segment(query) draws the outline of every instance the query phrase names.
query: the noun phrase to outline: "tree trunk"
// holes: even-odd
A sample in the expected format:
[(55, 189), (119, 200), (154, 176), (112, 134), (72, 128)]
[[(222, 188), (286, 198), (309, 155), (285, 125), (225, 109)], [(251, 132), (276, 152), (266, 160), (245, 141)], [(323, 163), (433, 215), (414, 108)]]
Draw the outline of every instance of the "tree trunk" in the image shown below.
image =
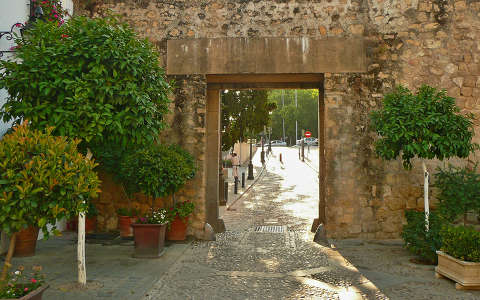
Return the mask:
[(77, 255), (78, 269), (78, 283), (83, 287), (87, 286), (86, 285), (86, 272), (85, 249), (85, 212), (84, 214), (83, 212), (79, 214), (78, 229)]
[(422, 164), (424, 175), (424, 200), (425, 220), (425, 227), (427, 233), (429, 230), (429, 174), (426, 166), (424, 161), (422, 159)]
[(7, 254), (2, 271), (0, 278), (0, 286), (1, 284), (2, 286), (6, 279), (9, 267), (10, 269), (11, 267), (11, 260), (13, 256), (15, 248), (16, 240), (16, 233), (13, 233), (10, 238), (9, 248)]

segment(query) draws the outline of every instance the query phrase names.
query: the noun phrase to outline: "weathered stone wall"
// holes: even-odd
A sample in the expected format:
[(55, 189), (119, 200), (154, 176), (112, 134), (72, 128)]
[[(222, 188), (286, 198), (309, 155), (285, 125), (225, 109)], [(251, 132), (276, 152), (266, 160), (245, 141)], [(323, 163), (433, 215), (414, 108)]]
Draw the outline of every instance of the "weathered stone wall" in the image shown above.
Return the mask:
[[(363, 36), (366, 40), (369, 65), (368, 72), (360, 74), (325, 74), (327, 177), (327, 232), (336, 237), (397, 238), (402, 226), (404, 208), (422, 208), (422, 171), (417, 164), (411, 172), (404, 171), (399, 161), (386, 163), (375, 157), (373, 149), (374, 134), (368, 128), (368, 113), (380, 105), (384, 94), (400, 83), (414, 89), (425, 83), (448, 90), (449, 95), (456, 97), (458, 105), (464, 110), (479, 114), (480, 86), (480, 0), (347, 0), (207, 0), (191, 1), (107, 0), (98, 5), (88, 5), (93, 16), (104, 9), (110, 9), (124, 17), (139, 33), (154, 42), (163, 56), (162, 65), (166, 63), (166, 40), (211, 37), (346, 37)], [(191, 199), (198, 204), (192, 228), (195, 232), (200, 231), (205, 214), (203, 203), (205, 184), (204, 176), (205, 110), (206, 85), (204, 76), (175, 76), (178, 87), (175, 93), (171, 127), (164, 135), (166, 140), (181, 143), (199, 159), (200, 171), (196, 178), (182, 193), (182, 199)]]

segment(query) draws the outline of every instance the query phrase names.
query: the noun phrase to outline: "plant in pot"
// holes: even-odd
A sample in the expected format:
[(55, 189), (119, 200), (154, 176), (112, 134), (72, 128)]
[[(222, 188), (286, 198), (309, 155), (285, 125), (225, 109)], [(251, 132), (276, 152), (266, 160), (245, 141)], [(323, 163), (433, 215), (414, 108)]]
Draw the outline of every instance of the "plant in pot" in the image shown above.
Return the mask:
[(96, 207), (93, 202), (94, 201), (89, 200), (88, 203), (86, 214), (85, 225), (85, 232), (88, 233), (92, 233), (96, 231), (97, 221), (98, 211)]
[(443, 241), (441, 251), (437, 251), (438, 257), (438, 265), (435, 270), (437, 278), (446, 277), (456, 281), (456, 289), (480, 289), (480, 232), (471, 226), (466, 226), (462, 225), (458, 226), (449, 225), (443, 227), (440, 233)]
[[(77, 150), (78, 140), (72, 140), (65, 137), (57, 137), (52, 135), (52, 127), (42, 131), (30, 129), (26, 120), (23, 124), (15, 126), (12, 133), (6, 134), (0, 142), (0, 204), (0, 230), (10, 235), (9, 247), (0, 279), (0, 286), (5, 286), (8, 271), (15, 248), (18, 232), (28, 227), (37, 227), (43, 231), (45, 237), (49, 236), (50, 232), (47, 228), (47, 224), (54, 224), (59, 219), (73, 216), (87, 209), (85, 200), (97, 196), (99, 183), (98, 177), (94, 169), (96, 165), (93, 161), (87, 159)], [(53, 225), (53, 233), (58, 232)]]
[(170, 221), (170, 218), (167, 212), (164, 208), (152, 208), (147, 214), (138, 218), (136, 223), (130, 224), (134, 230), (135, 252), (133, 256), (137, 258), (157, 258), (163, 255), (166, 229), (167, 226)]
[[(430, 235), (429, 200), (429, 179), (430, 175), (425, 164), (425, 160), (436, 159), (441, 160), (456, 157), (464, 158), (477, 149), (478, 145), (471, 142), (474, 134), (473, 121), (473, 114), (460, 114), (460, 109), (456, 106), (454, 98), (448, 96), (445, 90), (440, 91), (424, 84), (414, 95), (409, 89), (400, 86), (393, 92), (386, 95), (383, 101), (383, 107), (379, 110), (371, 113), (371, 125), (379, 137), (375, 143), (375, 153), (384, 160), (393, 160), (401, 157), (405, 169), (410, 170), (412, 166), (412, 159), (419, 158), (422, 164), (424, 181), (424, 223), (426, 235)], [(436, 240), (427, 237), (426, 241), (432, 241)]]
[(167, 232), (167, 240), (177, 241), (186, 240), (186, 234), (189, 216), (193, 213), (195, 206), (193, 202), (187, 201), (184, 202), (176, 203), (174, 207), (170, 208), (169, 213), (171, 217), (169, 218), (172, 220), (168, 227)]
[(120, 236), (125, 238), (126, 237), (132, 237), (133, 235), (133, 228), (132, 230), (131, 224), (135, 223), (136, 220), (139, 213), (137, 209), (127, 208), (120, 208), (117, 210), (118, 218), (118, 225), (120, 232)]
[(40, 273), (41, 269), (41, 266), (32, 266), (32, 272), (27, 273), (27, 272), (23, 266), (19, 266), (18, 269), (7, 276), (6, 283), (5, 285), (0, 286), (0, 299), (30, 299), (34, 300), (38, 299), (41, 300), (43, 293), (48, 287), (48, 286), (45, 282), (43, 274)]
[[(144, 194), (150, 202), (152, 211), (155, 212), (155, 199), (173, 194), (185, 184), (187, 180), (193, 177), (195, 170), (193, 158), (185, 151), (178, 146), (158, 144), (152, 144), (149, 146), (135, 150), (127, 154), (121, 164), (122, 181), (128, 193), (132, 194), (140, 192)], [(145, 247), (140, 243), (144, 242), (136, 237), (143, 236), (142, 232), (147, 227), (140, 217), (139, 219), (142, 224), (138, 223), (132, 225), (134, 231), (135, 247), (135, 256), (140, 257), (158, 257), (161, 252), (159, 248), (152, 248), (150, 254), (146, 254)], [(165, 221), (171, 216), (167, 213)], [(160, 230), (164, 230), (159, 228), (157, 234), (161, 234)], [(151, 237), (159, 240), (157, 235)], [(151, 242), (150, 245), (158, 245)], [(158, 213), (164, 214), (163, 210)], [(144, 218), (148, 221), (150, 218)], [(163, 246), (163, 240), (160, 246)]]

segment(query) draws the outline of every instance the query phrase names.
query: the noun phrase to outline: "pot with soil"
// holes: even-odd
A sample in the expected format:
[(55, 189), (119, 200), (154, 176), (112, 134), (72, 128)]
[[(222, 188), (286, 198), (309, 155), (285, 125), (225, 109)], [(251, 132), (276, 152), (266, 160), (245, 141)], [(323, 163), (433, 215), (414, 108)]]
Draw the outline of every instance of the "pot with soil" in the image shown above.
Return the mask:
[(39, 232), (39, 228), (31, 226), (27, 228), (20, 231), (16, 234), (16, 241), (14, 253), (14, 257), (26, 257), (35, 255), (35, 250)]
[(193, 214), (194, 208), (194, 204), (189, 201), (184, 201), (186, 202), (175, 203), (173, 208), (169, 209), (170, 218), (172, 221), (167, 231), (167, 239), (173, 241), (182, 241), (186, 239), (186, 234), (188, 225), (188, 221), (189, 215)]
[(131, 224), (135, 223), (137, 218), (138, 211), (134, 209), (131, 209), (122, 208), (118, 209), (118, 227), (120, 232), (120, 236), (123, 238), (129, 237), (133, 237), (133, 229), (131, 226)]
[(149, 214), (148, 214), (143, 217), (138, 218), (137, 223), (131, 224), (134, 233), (135, 251), (133, 257), (140, 258), (157, 258), (163, 255), (166, 229), (168, 222), (168, 217), (165, 209), (161, 208), (162, 209), (152, 209)]

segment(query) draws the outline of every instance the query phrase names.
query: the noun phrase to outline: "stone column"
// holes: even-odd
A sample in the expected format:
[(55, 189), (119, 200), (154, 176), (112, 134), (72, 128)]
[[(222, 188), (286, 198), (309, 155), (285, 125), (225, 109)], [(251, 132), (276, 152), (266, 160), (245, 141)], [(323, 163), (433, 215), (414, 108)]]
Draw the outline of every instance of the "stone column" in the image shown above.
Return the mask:
[(206, 192), (205, 196), (206, 206), (206, 222), (210, 224), (217, 233), (225, 231), (223, 220), (219, 219), (219, 177), (220, 145), (220, 90), (216, 89), (207, 89), (207, 104), (206, 127), (207, 136), (206, 147)]

